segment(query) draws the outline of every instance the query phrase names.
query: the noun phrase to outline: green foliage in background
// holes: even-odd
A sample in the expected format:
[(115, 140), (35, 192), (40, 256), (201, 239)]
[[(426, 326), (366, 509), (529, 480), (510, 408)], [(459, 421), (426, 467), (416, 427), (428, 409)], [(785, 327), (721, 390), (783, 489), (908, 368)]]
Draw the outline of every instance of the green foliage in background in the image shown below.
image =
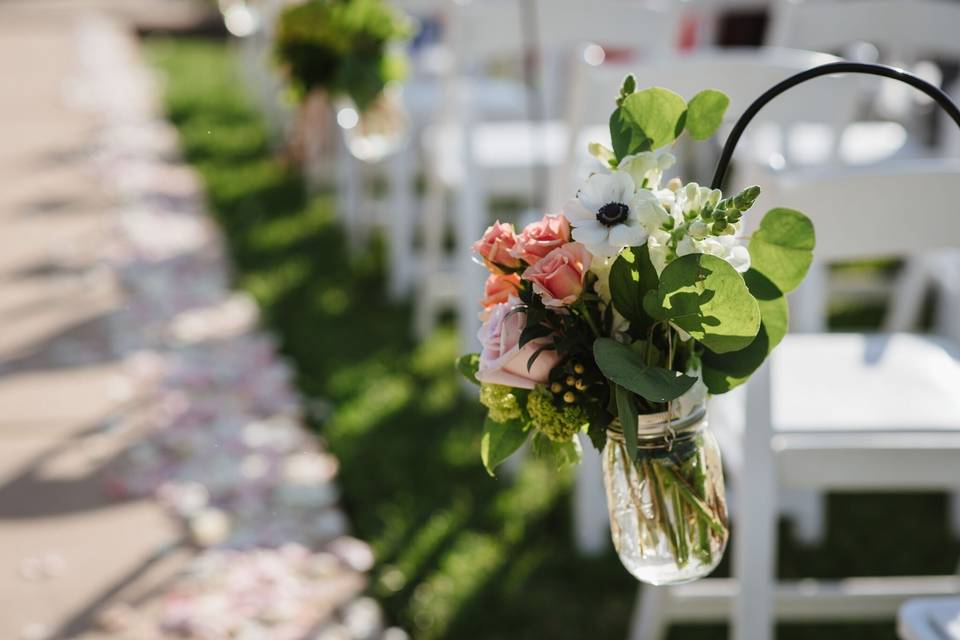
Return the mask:
[[(410, 339), (409, 308), (385, 303), (383, 265), (376, 254), (350, 262), (332, 212), (332, 194), (309, 198), (297, 173), (271, 153), (262, 121), (243, 94), (236, 63), (224, 43), (183, 40), (149, 41), (148, 57), (167, 77), (166, 105), (180, 133), (184, 152), (205, 180), (211, 210), (227, 238), (237, 286), (255, 295), (286, 356), (292, 358), (314, 427), (340, 460), (342, 497), (358, 536), (372, 543), (378, 558), (369, 591), (382, 602), (392, 622), (404, 627), (418, 640), (445, 638), (541, 640), (623, 639), (637, 588), (611, 551), (597, 559), (579, 558), (572, 549), (567, 478), (530, 459), (513, 479), (503, 472), (493, 481), (476, 461), (484, 414), (475, 398), (464, 397), (452, 365), (459, 343), (447, 329), (419, 346)], [(805, 548), (794, 543), (788, 527), (781, 527), (780, 573), (783, 577), (945, 573), (954, 571), (960, 546), (947, 535), (944, 495), (831, 496), (829, 504), (830, 529), (823, 547)], [(893, 621), (878, 624), (786, 625), (777, 634), (781, 640), (894, 640)], [(723, 626), (674, 626), (670, 640), (718, 640), (726, 638)], [(850, 329), (877, 322), (877, 309), (858, 307), (839, 316)], [(763, 313), (763, 292), (749, 283)]]
[(402, 79), (406, 70), (405, 59), (391, 46), (410, 36), (412, 26), (384, 0), (310, 0), (285, 8), (278, 19), (276, 53), (296, 87), (304, 93), (319, 88), (333, 95), (348, 95), (362, 112), (370, 106), (388, 82)]

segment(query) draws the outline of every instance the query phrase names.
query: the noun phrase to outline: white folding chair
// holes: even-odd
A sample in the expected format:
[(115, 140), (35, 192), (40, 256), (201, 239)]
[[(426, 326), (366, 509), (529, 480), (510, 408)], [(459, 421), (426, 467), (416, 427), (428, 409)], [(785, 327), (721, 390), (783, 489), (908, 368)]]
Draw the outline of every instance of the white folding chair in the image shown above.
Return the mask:
[[(419, 335), (429, 333), (440, 310), (456, 305), (462, 339), (466, 350), (475, 350), (475, 336), (478, 326), (476, 296), (483, 286), (483, 272), (472, 262), (470, 246), (482, 233), (488, 221), (489, 196), (501, 195), (530, 197), (537, 172), (559, 167), (567, 146), (568, 129), (560, 119), (487, 122), (473, 109), (476, 93), (471, 72), (505, 60), (519, 64), (528, 53), (545, 60), (555, 52), (569, 52), (585, 41), (612, 47), (658, 51), (671, 47), (675, 34), (675, 14), (625, 0), (604, 0), (598, 4), (566, 0), (529, 0), (528, 6), (535, 6), (536, 32), (525, 31), (523, 4), (514, 0), (489, 0), (458, 5), (449, 15), (449, 43), (454, 52), (456, 74), (447, 85), (453, 97), (446, 102), (453, 107), (443, 122), (427, 131), (425, 149), (427, 156), (427, 196), (423, 222), (424, 246), (415, 309), (415, 322)], [(456, 257), (451, 268), (445, 265), (443, 242), (448, 219), (453, 221)], [(452, 194), (454, 214), (448, 217), (444, 199)], [(539, 80), (542, 87), (550, 84), (549, 78)]]
[[(776, 49), (704, 49), (688, 55), (657, 58), (642, 64), (611, 68), (582, 68), (581, 93), (594, 97), (585, 116), (590, 121), (609, 116), (610, 106), (625, 72), (635, 72), (639, 86), (662, 86), (671, 88), (687, 99), (705, 88), (717, 88), (727, 93), (732, 99), (725, 118), (731, 123), (766, 89), (789, 76), (809, 68), (838, 60), (830, 55), (803, 51)], [(837, 78), (825, 78), (820, 82), (799, 86), (789, 100), (774, 101), (758, 115), (742, 144), (745, 148), (738, 152), (737, 183), (745, 187), (755, 174), (754, 165), (767, 165), (774, 154), (786, 166), (798, 165), (809, 150), (791, 142), (802, 141), (804, 133), (816, 128), (826, 134), (817, 138), (827, 161), (835, 158), (837, 134), (853, 116), (857, 97), (856, 87)], [(578, 548), (584, 553), (597, 553), (609, 547), (608, 525), (599, 456), (586, 443), (574, 490), (574, 530)], [(790, 494), (784, 504), (785, 510), (801, 528), (801, 536), (809, 540), (817, 539), (820, 529), (812, 516), (817, 514), (816, 495)], [(597, 169), (582, 150), (577, 165), (564, 171), (566, 190), (574, 189), (587, 172)]]
[[(960, 4), (943, 0), (781, 0), (775, 3), (767, 43), (771, 45), (841, 53), (855, 57), (867, 52), (869, 62), (879, 62), (911, 68), (920, 75), (939, 74), (931, 59), (960, 59), (960, 39), (956, 35), (956, 25), (960, 24)], [(917, 117), (915, 106), (929, 101), (902, 84), (891, 80), (869, 79), (861, 82), (866, 94), (864, 98), (876, 112), (892, 121), (884, 122), (857, 122), (846, 131), (841, 157), (850, 164), (862, 164), (884, 160), (894, 156), (915, 157), (939, 155), (917, 143), (920, 137), (908, 137), (907, 131), (916, 129)], [(936, 85), (937, 77), (929, 78)]]
[[(934, 490), (957, 491), (960, 481), (960, 349), (940, 338), (899, 332), (895, 334), (788, 334), (771, 358), (742, 389), (712, 399), (711, 422), (722, 444), (730, 483), (737, 489), (732, 579), (708, 579), (686, 586), (642, 589), (632, 626), (631, 638), (660, 638), (669, 620), (695, 621), (733, 619), (732, 636), (738, 640), (769, 640), (775, 619), (784, 621), (892, 619), (903, 600), (910, 596), (943, 595), (960, 591), (960, 577), (852, 578), (839, 581), (778, 582), (775, 577), (777, 488), (792, 487), (821, 491)], [(960, 179), (960, 162), (933, 161), (894, 162), (870, 168), (824, 168), (783, 175), (769, 184), (777, 203), (807, 212), (817, 227), (816, 263), (880, 256), (906, 255), (960, 245), (960, 214), (931, 225), (923, 213), (954, 205), (950, 197)]]

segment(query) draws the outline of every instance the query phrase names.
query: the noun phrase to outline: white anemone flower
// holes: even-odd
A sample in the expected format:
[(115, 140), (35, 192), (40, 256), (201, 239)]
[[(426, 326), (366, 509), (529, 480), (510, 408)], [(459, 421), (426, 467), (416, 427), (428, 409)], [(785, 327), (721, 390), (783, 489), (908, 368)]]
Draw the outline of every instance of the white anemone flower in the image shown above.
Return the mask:
[(620, 160), (617, 169), (630, 174), (636, 185), (644, 187), (654, 191), (658, 189), (664, 171), (670, 168), (675, 164), (676, 160), (672, 154), (665, 152), (657, 153), (650, 150), (626, 156)]
[(644, 189), (637, 189), (634, 181), (628, 173), (617, 171), (610, 174), (592, 174), (578, 192), (577, 197), (566, 204), (563, 212), (573, 227), (573, 239), (584, 244), (593, 256), (604, 258), (618, 254), (624, 247), (643, 244), (651, 232), (659, 228), (667, 218), (667, 214), (654, 192)]

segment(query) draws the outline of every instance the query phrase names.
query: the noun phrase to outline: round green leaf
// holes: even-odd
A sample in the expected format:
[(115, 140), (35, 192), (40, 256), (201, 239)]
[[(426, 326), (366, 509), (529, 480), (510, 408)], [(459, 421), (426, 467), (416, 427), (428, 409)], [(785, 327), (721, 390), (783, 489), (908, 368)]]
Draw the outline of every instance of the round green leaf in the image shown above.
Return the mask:
[(673, 142), (683, 129), (683, 120), (686, 109), (686, 102), (677, 94), (664, 88), (652, 87), (632, 94), (625, 98), (620, 108), (622, 120), (643, 134), (650, 142), (650, 149), (657, 149)]
[(752, 237), (749, 246), (752, 267), (764, 275), (784, 293), (794, 290), (800, 283), (806, 274), (812, 261), (815, 244), (815, 232), (812, 222), (801, 212), (785, 208), (776, 208), (767, 212)]
[(689, 254), (675, 260), (667, 266), (661, 274), (658, 292), (658, 303), (670, 320), (715, 353), (724, 353), (745, 348), (755, 339), (760, 327), (760, 313), (757, 301), (750, 292), (742, 276), (723, 259), (707, 254)]
[(485, 468), (490, 476), (494, 476), (494, 469), (516, 451), (526, 440), (527, 434), (523, 429), (520, 420), (512, 420), (505, 423), (498, 423), (488, 417), (485, 421), (481, 438), (481, 458)]
[(707, 350), (703, 356), (703, 379), (711, 394), (722, 394), (745, 382), (762, 363), (787, 333), (789, 311), (786, 298), (774, 284), (754, 269), (750, 269), (743, 277), (751, 293), (757, 300), (761, 315), (761, 325), (757, 336), (746, 348), (736, 351), (720, 354)]
[(708, 89), (701, 92), (694, 96), (688, 104), (685, 125), (692, 138), (699, 140), (705, 140), (714, 134), (722, 123), (723, 118), (730, 101), (726, 94), (716, 90)]
[(650, 319), (643, 309), (643, 299), (646, 293), (657, 288), (658, 276), (650, 260), (647, 244), (625, 249), (614, 262), (609, 273), (609, 283), (612, 302), (617, 311), (632, 323), (638, 326), (648, 326)]

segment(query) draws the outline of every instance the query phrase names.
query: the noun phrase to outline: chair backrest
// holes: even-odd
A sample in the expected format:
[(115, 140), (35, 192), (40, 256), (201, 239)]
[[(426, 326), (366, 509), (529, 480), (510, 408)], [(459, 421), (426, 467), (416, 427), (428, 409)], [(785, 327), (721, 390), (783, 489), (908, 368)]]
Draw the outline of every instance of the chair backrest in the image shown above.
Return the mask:
[(773, 181), (767, 193), (777, 205), (801, 210), (813, 220), (817, 231), (816, 261), (822, 262), (880, 257), (906, 256), (935, 250), (960, 247), (960, 206), (954, 198), (960, 179), (960, 160), (930, 159), (926, 160), (892, 161), (869, 167), (834, 167), (786, 172)]
[[(834, 56), (806, 51), (782, 49), (753, 49), (723, 48), (719, 49), (702, 49), (686, 55), (666, 56), (650, 59), (638, 64), (587, 66), (581, 67), (584, 78), (582, 93), (586, 102), (583, 117), (586, 122), (606, 121), (625, 73), (635, 73), (638, 87), (659, 86), (671, 89), (687, 99), (706, 88), (722, 89), (730, 98), (730, 105), (726, 113), (727, 121), (733, 121), (761, 94), (779, 81), (806, 69), (839, 60)], [(806, 122), (845, 123), (850, 117), (855, 90), (850, 84), (828, 76), (822, 81), (795, 87), (789, 99), (772, 101), (758, 116), (758, 121), (771, 121), (783, 124)]]
[[(689, 54), (654, 58), (637, 65), (606, 64), (594, 67), (583, 65), (578, 69), (579, 83), (573, 83), (568, 101), (571, 106), (570, 125), (578, 130), (594, 125), (606, 124), (625, 73), (635, 73), (639, 87), (662, 86), (677, 92), (687, 100), (706, 87), (722, 90), (730, 97), (731, 103), (726, 113), (727, 127), (721, 130), (721, 138), (730, 124), (740, 116), (756, 98), (779, 81), (809, 68), (838, 60), (834, 56), (804, 51), (777, 49), (701, 49)], [(811, 135), (792, 135), (795, 129), (798, 133), (807, 125), (816, 125), (818, 138), (823, 137), (821, 161), (835, 161), (841, 129), (853, 119), (857, 109), (858, 87), (854, 84), (832, 76), (796, 87), (788, 98), (776, 99), (760, 112), (744, 140), (738, 159), (767, 164), (774, 155), (785, 166), (793, 165), (806, 151), (795, 142), (809, 143)], [(680, 146), (678, 154), (687, 165), (685, 173), (706, 180), (713, 170), (708, 165), (716, 159), (690, 153), (697, 150)]]
[(812, 0), (803, 1), (781, 0), (775, 7), (767, 41), (772, 46), (794, 47), (824, 51), (839, 51), (851, 43), (865, 42), (875, 45), (889, 59), (912, 63), (926, 56), (943, 56), (960, 57), (960, 39), (956, 32), (960, 24), (960, 4), (947, 0), (846, 0), (842, 1)]
[[(461, 65), (480, 64), (503, 58), (517, 58), (526, 54), (529, 42), (535, 42), (543, 50), (574, 46), (583, 42), (594, 42), (603, 46), (636, 50), (649, 53), (659, 53), (673, 48), (677, 35), (677, 12), (629, 0), (599, 0), (588, 2), (584, 0), (466, 0), (455, 3), (448, 13), (448, 43)], [(535, 18), (536, 33), (526, 33), (525, 15)]]

